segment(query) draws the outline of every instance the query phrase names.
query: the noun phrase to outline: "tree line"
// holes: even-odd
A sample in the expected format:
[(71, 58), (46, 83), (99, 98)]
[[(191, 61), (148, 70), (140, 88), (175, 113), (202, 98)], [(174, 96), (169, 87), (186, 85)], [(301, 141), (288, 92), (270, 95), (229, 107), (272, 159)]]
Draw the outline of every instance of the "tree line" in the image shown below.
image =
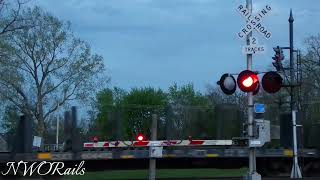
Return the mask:
[[(92, 119), (89, 130), (91, 136), (97, 135), (102, 138), (110, 140), (129, 139), (133, 139), (137, 134), (142, 133), (149, 137), (151, 124), (152, 114), (156, 114), (158, 118), (158, 137), (162, 139), (171, 138), (186, 138), (190, 136), (198, 138), (213, 138), (217, 136), (217, 125), (215, 119), (217, 115), (215, 108), (218, 104), (225, 103), (233, 103), (242, 102), (241, 98), (244, 98), (243, 94), (237, 94), (227, 99), (215, 88), (210, 90), (211, 92), (206, 95), (195, 90), (193, 84), (190, 83), (179, 87), (176, 83), (169, 87), (167, 91), (150, 87), (138, 88), (134, 88), (128, 91), (116, 87), (112, 89), (105, 89), (97, 94), (95, 105), (94, 117)], [(235, 107), (230, 112), (240, 115), (240, 103)], [(227, 118), (227, 114), (224, 116)]]

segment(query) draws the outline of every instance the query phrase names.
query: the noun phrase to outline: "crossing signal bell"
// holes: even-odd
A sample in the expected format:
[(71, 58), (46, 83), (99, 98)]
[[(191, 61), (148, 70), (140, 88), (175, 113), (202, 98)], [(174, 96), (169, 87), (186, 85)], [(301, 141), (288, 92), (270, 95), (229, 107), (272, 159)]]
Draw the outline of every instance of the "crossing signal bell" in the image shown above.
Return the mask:
[(244, 70), (239, 74), (237, 79), (237, 83), (241, 91), (246, 92), (252, 92), (256, 91), (259, 87), (259, 80), (257, 74), (252, 71), (248, 70)]
[(230, 95), (234, 93), (236, 89), (236, 83), (235, 78), (231, 75), (227, 73), (226, 73), (222, 75), (220, 79), (217, 83), (220, 87), (223, 92), (228, 95)]

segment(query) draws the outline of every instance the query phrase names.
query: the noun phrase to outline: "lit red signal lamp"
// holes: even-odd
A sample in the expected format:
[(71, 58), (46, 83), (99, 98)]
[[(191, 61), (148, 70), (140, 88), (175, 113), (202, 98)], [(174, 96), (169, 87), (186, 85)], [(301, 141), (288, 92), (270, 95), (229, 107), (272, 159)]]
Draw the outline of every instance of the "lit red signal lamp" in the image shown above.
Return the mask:
[(259, 87), (259, 80), (257, 74), (255, 72), (248, 70), (244, 70), (238, 75), (237, 82), (239, 89), (244, 92), (252, 92), (256, 91)]
[(136, 137), (136, 142), (134, 142), (133, 146), (144, 146), (148, 144), (148, 142), (145, 136), (146, 135), (141, 134), (137, 134)]
[(246, 87), (247, 88), (252, 86), (254, 82), (254, 78), (250, 76), (246, 77), (242, 82), (242, 85)]
[(138, 134), (136, 137), (136, 141), (145, 141), (146, 139), (146, 137), (142, 134)]

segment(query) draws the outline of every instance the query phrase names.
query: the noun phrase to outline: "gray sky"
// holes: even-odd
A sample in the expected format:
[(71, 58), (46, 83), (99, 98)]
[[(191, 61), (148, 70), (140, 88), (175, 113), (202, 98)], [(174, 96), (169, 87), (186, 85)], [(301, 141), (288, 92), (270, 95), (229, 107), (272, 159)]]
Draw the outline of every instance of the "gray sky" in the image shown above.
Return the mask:
[[(111, 77), (111, 86), (117, 86), (128, 90), (133, 87), (151, 86), (166, 89), (176, 81), (179, 85), (191, 82), (195, 85), (196, 89), (204, 92), (206, 84), (214, 84), (224, 72), (237, 73), (246, 68), (245, 55), (242, 54), (242, 47), (246, 42), (237, 38), (236, 34), (245, 24), (245, 20), (236, 10), (237, 6), (241, 4), (245, 5), (245, 0), (137, 0), (34, 0), (32, 3), (40, 6), (63, 20), (69, 20), (72, 24), (72, 28), (77, 36), (90, 43), (93, 51), (104, 57), (108, 73)], [(295, 47), (303, 48), (304, 39), (311, 35), (316, 35), (320, 26), (320, 0), (252, 0), (254, 4), (254, 13), (268, 4), (272, 7), (271, 14), (264, 18), (262, 22), (272, 33), (272, 38), (268, 41), (255, 31), (254, 36), (258, 38), (259, 42), (267, 47), (267, 53), (260, 55), (254, 55), (253, 60), (254, 70), (264, 71), (271, 66), (273, 52), (272, 47), (277, 45), (288, 46), (288, 14), (292, 7), (295, 21), (294, 25)]]

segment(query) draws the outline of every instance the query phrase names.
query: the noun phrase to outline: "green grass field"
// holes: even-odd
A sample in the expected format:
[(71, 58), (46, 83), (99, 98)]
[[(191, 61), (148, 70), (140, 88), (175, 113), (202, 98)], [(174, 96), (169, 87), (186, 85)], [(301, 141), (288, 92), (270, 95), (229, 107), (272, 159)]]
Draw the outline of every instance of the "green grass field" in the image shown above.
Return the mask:
[[(156, 171), (156, 177), (159, 178), (189, 178), (210, 177), (222, 177), (243, 176), (247, 171), (246, 167), (241, 169), (161, 169)], [(85, 180), (89, 179), (94, 180), (109, 180), (113, 179), (116, 180), (123, 179), (121, 180), (132, 179), (147, 179), (148, 177), (148, 170), (118, 170), (116, 171), (110, 171), (92, 172), (88, 172), (83, 176), (70, 176), (66, 177), (66, 179), (77, 180)]]

